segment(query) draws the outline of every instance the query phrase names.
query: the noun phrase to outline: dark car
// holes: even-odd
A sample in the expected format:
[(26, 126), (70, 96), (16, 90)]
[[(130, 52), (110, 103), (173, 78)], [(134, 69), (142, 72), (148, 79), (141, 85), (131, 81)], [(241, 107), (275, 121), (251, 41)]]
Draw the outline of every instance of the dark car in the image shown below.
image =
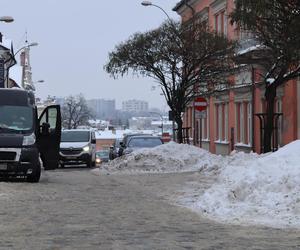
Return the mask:
[(119, 155), (120, 142), (123, 140), (119, 138), (120, 139), (117, 139), (115, 140), (113, 145), (110, 147), (109, 154), (109, 159), (112, 160), (118, 157)]
[(124, 151), (127, 146), (127, 144), (130, 139), (131, 138), (135, 136), (153, 136), (149, 134), (137, 133), (131, 133), (133, 134), (129, 134), (125, 135), (123, 139), (120, 143), (120, 147), (118, 152), (118, 156), (122, 156)]
[(104, 163), (102, 162), (107, 162), (111, 159), (109, 159), (109, 155), (110, 151), (108, 150), (100, 150), (96, 152), (96, 163), (99, 164)]
[(145, 135), (141, 136), (134, 136), (130, 137), (127, 141), (127, 144), (125, 145), (124, 154), (128, 154), (138, 149), (147, 148), (152, 148), (163, 144), (163, 142), (160, 137), (157, 136)]

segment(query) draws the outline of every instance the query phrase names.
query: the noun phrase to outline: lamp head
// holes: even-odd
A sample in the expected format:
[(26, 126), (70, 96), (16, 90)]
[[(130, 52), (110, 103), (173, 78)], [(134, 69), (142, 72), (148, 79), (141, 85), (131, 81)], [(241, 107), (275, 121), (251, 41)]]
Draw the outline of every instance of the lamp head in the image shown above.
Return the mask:
[(0, 16), (0, 21), (4, 22), (9, 23), (14, 21), (13, 17), (9, 16), (2, 16), (1, 18)]
[(143, 1), (140, 3), (144, 6), (151, 6), (152, 4), (152, 2), (150, 1)]
[(29, 47), (35, 46), (38, 46), (38, 43), (37, 42), (33, 42), (27, 45)]

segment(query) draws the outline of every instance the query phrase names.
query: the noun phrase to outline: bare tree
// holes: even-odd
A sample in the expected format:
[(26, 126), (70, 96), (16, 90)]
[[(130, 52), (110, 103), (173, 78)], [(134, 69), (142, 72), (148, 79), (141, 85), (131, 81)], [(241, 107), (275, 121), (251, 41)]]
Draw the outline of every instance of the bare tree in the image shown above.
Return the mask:
[(263, 151), (267, 152), (271, 151), (271, 141), (274, 125), (274, 104), (276, 96), (276, 91), (278, 87), (285, 84), (290, 80), (300, 77), (300, 0), (259, 0), (255, 1), (241, 0), (237, 0), (235, 9), (231, 16), (232, 23), (236, 23), (245, 30), (250, 31), (254, 34), (255, 38), (259, 41), (262, 48), (259, 52), (254, 63), (262, 65), (266, 73), (262, 75), (264, 80), (265, 90), (265, 96), (267, 104), (266, 111), (266, 116), (264, 134), (264, 143)]
[(123, 76), (129, 72), (153, 78), (160, 86), (170, 109), (177, 124), (178, 130), (177, 139), (181, 144), (183, 140), (182, 129), (183, 122), (182, 115), (189, 103), (197, 96), (207, 95), (223, 87), (228, 78), (226, 76), (232, 69), (232, 57), (234, 49), (233, 43), (217, 33), (210, 32), (206, 24), (193, 19), (192, 21), (183, 25), (177, 22), (170, 21), (164, 23), (156, 29), (143, 33), (137, 33), (133, 35), (126, 41), (116, 46), (115, 50), (109, 54), (109, 61), (103, 68), (115, 78), (119, 75)]
[(83, 125), (87, 125), (89, 120), (92, 116), (91, 110), (88, 107), (85, 99), (83, 95), (81, 93), (80, 95), (67, 97), (62, 108), (62, 118), (64, 127), (68, 128), (69, 129), (76, 129), (78, 126)]

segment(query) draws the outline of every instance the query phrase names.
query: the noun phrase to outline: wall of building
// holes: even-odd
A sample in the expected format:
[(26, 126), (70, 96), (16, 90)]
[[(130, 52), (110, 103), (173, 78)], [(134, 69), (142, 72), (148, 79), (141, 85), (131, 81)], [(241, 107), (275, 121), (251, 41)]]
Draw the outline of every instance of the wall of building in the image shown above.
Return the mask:
[(109, 149), (110, 147), (111, 146), (112, 146), (115, 140), (116, 139), (98, 139), (97, 137), (96, 142), (96, 150)]
[(88, 107), (92, 109), (97, 119), (112, 119), (115, 117), (116, 111), (116, 107), (115, 100), (97, 99), (90, 99), (92, 100), (87, 100)]
[(122, 110), (128, 112), (146, 112), (150, 109), (149, 108), (148, 102), (140, 100), (138, 100), (132, 99), (134, 100), (130, 100), (124, 101), (122, 103)]
[(286, 84), (284, 88), (284, 94), (282, 102), (283, 121), (282, 136), (282, 140), (284, 145), (292, 141), (297, 139), (297, 107), (297, 82), (298, 81), (294, 80)]
[[(233, 149), (247, 152), (254, 151), (261, 154), (261, 137), (260, 122), (257, 114), (264, 112), (264, 95), (265, 91), (261, 76), (263, 72), (261, 68), (257, 65), (253, 65), (237, 75), (233, 76), (234, 88), (227, 93), (223, 93), (213, 96), (208, 99), (209, 108), (208, 113), (208, 121), (209, 127), (206, 131), (210, 134), (205, 138), (203, 138), (202, 147), (210, 150), (210, 152), (218, 154), (229, 154)], [(290, 82), (282, 87), (278, 88), (275, 112), (282, 112), (283, 116), (279, 122), (279, 144), (282, 146), (300, 137), (300, 81), (295, 80)], [(249, 37), (242, 37), (241, 32), (236, 32), (234, 26), (230, 25), (228, 18), (226, 16), (234, 9), (234, 0), (217, 0), (213, 1), (205, 0), (193, 0), (187, 1), (194, 9), (197, 14), (206, 15), (208, 19), (209, 27), (213, 30), (217, 29), (216, 21), (221, 14), (222, 19), (226, 26), (221, 29), (230, 39), (240, 38), (248, 41)], [(199, 127), (197, 121), (193, 117), (193, 107), (191, 106), (186, 109), (184, 116), (184, 127), (192, 127), (190, 135), (192, 137), (199, 133)], [(190, 8), (184, 5), (184, 1), (177, 11), (181, 16), (183, 23), (193, 16)], [(227, 131), (224, 137), (224, 128)], [(225, 127), (220, 128), (220, 124)], [(199, 146), (198, 141), (195, 145)], [(246, 43), (245, 46), (251, 46)], [(253, 82), (257, 84), (252, 86)]]

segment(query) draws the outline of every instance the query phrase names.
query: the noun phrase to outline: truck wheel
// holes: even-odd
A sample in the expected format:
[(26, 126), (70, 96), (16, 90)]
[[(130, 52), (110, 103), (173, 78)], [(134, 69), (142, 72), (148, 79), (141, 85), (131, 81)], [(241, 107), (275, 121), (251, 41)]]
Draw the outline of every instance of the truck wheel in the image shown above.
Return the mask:
[(36, 168), (33, 170), (32, 174), (28, 175), (27, 177), (27, 181), (32, 183), (36, 183), (39, 182), (41, 174), (41, 166), (39, 163)]

